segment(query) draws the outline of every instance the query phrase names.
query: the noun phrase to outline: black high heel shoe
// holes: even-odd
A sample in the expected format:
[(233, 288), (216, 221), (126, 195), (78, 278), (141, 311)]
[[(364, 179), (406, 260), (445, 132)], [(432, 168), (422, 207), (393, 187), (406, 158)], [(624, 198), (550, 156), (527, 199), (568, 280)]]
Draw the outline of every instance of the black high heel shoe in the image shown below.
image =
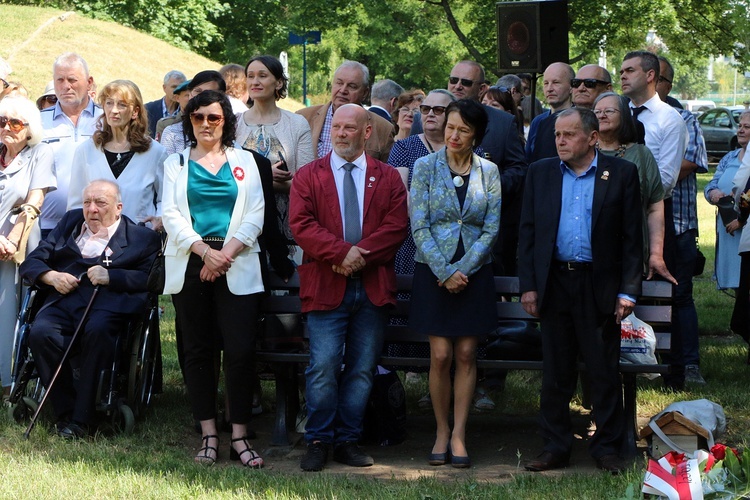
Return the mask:
[[(218, 445), (219, 435), (206, 435), (202, 437), (202, 443), (204, 443), (204, 446), (198, 450), (198, 453), (195, 457), (195, 461), (204, 465), (211, 466), (215, 464), (216, 458), (209, 455), (208, 452), (213, 451), (218, 458)], [(215, 438), (217, 441), (217, 447), (209, 446), (209, 440)]]
[[(239, 461), (246, 467), (259, 469), (263, 467), (264, 462), (258, 453), (253, 450), (251, 445), (247, 441), (247, 435), (239, 438), (231, 439), (230, 448), (230, 460), (235, 461)], [(245, 449), (238, 453), (233, 446), (234, 442), (243, 442)], [(241, 462), (241, 456), (246, 453), (250, 453), (250, 458), (245, 462)]]

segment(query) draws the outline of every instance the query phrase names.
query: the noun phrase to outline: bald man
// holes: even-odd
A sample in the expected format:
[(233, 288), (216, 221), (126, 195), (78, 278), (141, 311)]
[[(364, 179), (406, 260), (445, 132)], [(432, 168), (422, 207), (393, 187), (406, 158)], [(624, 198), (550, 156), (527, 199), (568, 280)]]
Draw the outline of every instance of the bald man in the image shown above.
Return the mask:
[(305, 253), (299, 268), (302, 311), (306, 313), (310, 340), (310, 364), (306, 371), (307, 421), (305, 439), (309, 448), (299, 464), (303, 471), (321, 471), (326, 463), (330, 445), (334, 448), (334, 460), (350, 466), (363, 467), (373, 465), (373, 459), (358, 447), (364, 414), (377, 361), (381, 353), (388, 306), (395, 305), (395, 254), (407, 234), (406, 192), (398, 170), (365, 154), (365, 144), (372, 132), (372, 115), (358, 104), (342, 104), (334, 112), (331, 124), (332, 151), (297, 171), (290, 193), (289, 223), (295, 240)]
[(591, 64), (581, 67), (573, 80), (572, 79), (571, 85), (573, 96), (573, 102), (576, 107), (589, 109), (593, 109), (594, 102), (599, 95), (605, 92), (612, 91), (611, 75), (604, 67)]
[(526, 145), (526, 156), (529, 164), (541, 159), (557, 156), (554, 132), (556, 118), (559, 112), (572, 107), (572, 90), (571, 83), (575, 75), (573, 68), (565, 63), (558, 62), (550, 64), (544, 72), (543, 81), (543, 90), (546, 102), (550, 106), (549, 110), (536, 117), (531, 124)]

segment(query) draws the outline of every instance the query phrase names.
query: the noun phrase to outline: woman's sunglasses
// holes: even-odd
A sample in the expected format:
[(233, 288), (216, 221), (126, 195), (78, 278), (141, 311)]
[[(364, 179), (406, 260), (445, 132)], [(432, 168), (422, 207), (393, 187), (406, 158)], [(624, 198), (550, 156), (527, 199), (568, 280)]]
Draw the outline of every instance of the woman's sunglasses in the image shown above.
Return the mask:
[(29, 123), (15, 118), (8, 118), (4, 116), (0, 116), (0, 130), (8, 126), (11, 131), (15, 132), (19, 132), (25, 127), (29, 125)]
[(202, 125), (205, 121), (210, 126), (214, 127), (220, 125), (224, 119), (223, 115), (215, 114), (207, 114), (192, 112), (190, 116), (192, 124), (197, 126)]

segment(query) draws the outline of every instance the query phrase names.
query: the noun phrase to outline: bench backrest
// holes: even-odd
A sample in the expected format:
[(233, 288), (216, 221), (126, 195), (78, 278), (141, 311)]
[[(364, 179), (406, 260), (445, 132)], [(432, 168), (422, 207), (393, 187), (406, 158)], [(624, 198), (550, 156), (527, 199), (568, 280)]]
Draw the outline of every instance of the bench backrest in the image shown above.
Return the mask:
[[(657, 339), (657, 350), (668, 350), (671, 342), (671, 308), (672, 284), (660, 281), (642, 281), (642, 294), (635, 309), (635, 314), (654, 328)], [(301, 311), (301, 303), (298, 295), (299, 285), (299, 278), (297, 273), (286, 283), (274, 274), (270, 273), (270, 288), (274, 292), (264, 300), (263, 312), (281, 314), (295, 314)], [(524, 311), (520, 302), (519, 282), (517, 277), (495, 277), (495, 291), (498, 297), (496, 304), (499, 320), (517, 320), (536, 321)], [(390, 325), (386, 333), (386, 342), (425, 342), (424, 336), (415, 334), (405, 325)], [(396, 307), (391, 311), (391, 317), (408, 319), (409, 311), (409, 299), (398, 299)], [(399, 292), (411, 292), (412, 275), (397, 275), (397, 287)], [(289, 294), (285, 295), (275, 295), (280, 292)]]

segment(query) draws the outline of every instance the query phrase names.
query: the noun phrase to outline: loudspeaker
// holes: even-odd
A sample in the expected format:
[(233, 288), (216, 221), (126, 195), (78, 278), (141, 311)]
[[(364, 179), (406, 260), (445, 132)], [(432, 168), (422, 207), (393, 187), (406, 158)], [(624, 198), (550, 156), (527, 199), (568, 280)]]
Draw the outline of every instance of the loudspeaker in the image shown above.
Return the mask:
[(568, 46), (568, 27), (567, 0), (556, 1), (514, 2), (497, 3), (496, 13), (498, 33), (498, 72), (511, 73), (527, 72), (532, 73), (543, 73), (547, 66), (554, 62), (569, 62)]

